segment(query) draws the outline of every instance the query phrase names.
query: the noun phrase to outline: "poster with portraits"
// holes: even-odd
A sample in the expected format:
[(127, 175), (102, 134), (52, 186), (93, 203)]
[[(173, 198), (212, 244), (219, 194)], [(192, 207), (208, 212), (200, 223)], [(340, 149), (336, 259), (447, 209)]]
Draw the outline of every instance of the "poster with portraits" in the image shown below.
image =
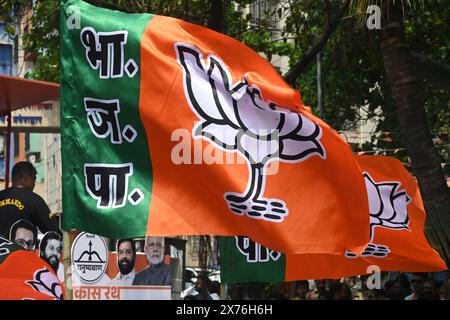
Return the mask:
[(47, 262), (57, 274), (59, 280), (63, 283), (65, 278), (64, 275), (64, 266), (62, 262), (63, 244), (61, 235), (58, 233), (53, 231), (49, 231), (43, 235), (39, 243), (39, 254), (40, 258)]
[(181, 271), (179, 260), (173, 253), (173, 249), (168, 238), (160, 237), (147, 237), (143, 239), (121, 239), (115, 240), (105, 239), (97, 235), (83, 232), (78, 235), (73, 242), (71, 251), (72, 271), (72, 287), (74, 300), (169, 300), (173, 298), (176, 284), (180, 282), (177, 278)]

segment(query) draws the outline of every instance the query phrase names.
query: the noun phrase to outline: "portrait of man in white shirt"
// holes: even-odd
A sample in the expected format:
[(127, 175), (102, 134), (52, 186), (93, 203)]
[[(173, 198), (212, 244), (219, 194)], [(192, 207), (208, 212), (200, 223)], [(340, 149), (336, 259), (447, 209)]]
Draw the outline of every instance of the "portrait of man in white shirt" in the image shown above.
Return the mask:
[(119, 239), (116, 246), (117, 250), (117, 259), (119, 272), (116, 277), (112, 279), (113, 285), (131, 286), (135, 277), (135, 273), (136, 249), (135, 243), (133, 239)]

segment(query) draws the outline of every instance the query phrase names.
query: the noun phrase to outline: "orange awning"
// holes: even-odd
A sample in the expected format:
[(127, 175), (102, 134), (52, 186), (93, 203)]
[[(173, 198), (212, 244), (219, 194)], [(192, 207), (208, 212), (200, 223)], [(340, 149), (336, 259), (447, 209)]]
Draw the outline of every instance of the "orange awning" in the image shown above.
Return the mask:
[(0, 75), (0, 116), (6, 115), (11, 111), (15, 110), (35, 104), (38, 104), (50, 100), (58, 99), (60, 95), (59, 84), (55, 83), (34, 80), (3, 75)]

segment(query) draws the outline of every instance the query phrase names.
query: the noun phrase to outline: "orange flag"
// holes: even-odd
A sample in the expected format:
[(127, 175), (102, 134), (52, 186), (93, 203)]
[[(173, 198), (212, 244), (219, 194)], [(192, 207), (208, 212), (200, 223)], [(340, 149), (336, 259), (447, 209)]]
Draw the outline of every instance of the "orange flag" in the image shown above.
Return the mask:
[[(304, 107), (299, 93), (287, 85), (273, 67), (258, 54), (236, 40), (208, 29), (176, 19), (150, 14), (128, 14), (96, 7), (79, 0), (64, 0), (61, 9), (62, 125), (64, 188), (63, 205), (65, 213), (62, 221), (64, 230), (77, 229), (112, 238), (138, 237), (146, 234), (160, 236), (191, 235), (246, 235), (277, 250), (294, 253), (338, 253), (350, 249), (358, 253), (369, 241), (369, 218), (358, 213), (368, 210), (364, 180), (348, 144), (331, 128)], [(80, 15), (80, 28), (71, 28), (74, 7)]]
[(63, 288), (57, 276), (51, 267), (43, 260), (38, 257), (34, 252), (25, 250), (5, 239), (0, 238), (0, 300), (48, 300), (63, 299)]
[[(363, 171), (369, 198), (371, 241), (361, 254), (354, 254), (348, 251), (337, 255), (286, 255), (286, 281), (305, 279), (338, 278), (355, 275), (371, 273), (369, 266), (377, 266), (384, 271), (427, 272), (441, 271), (447, 269), (446, 265), (439, 255), (430, 245), (424, 236), (424, 227), (426, 216), (418, 186), (416, 180), (404, 167), (401, 162), (394, 158), (379, 156), (356, 156)], [(366, 214), (362, 210), (361, 215)]]
[(368, 211), (367, 198), (364, 181), (350, 148), (336, 132), (304, 107), (299, 93), (288, 86), (270, 64), (258, 54), (234, 39), (199, 26), (163, 16), (153, 16), (147, 26), (141, 40), (140, 116), (147, 135), (153, 175), (147, 234), (168, 236), (184, 234), (246, 235), (271, 248), (290, 253), (341, 253), (349, 248), (358, 253), (369, 241), (369, 217), (360, 213)]

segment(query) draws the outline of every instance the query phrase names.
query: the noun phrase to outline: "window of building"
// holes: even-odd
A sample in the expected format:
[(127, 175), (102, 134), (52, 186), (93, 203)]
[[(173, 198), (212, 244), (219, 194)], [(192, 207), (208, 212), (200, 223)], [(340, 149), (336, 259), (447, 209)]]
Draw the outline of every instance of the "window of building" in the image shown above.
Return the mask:
[(13, 51), (12, 49), (12, 45), (8, 44), (0, 44), (0, 74), (12, 75), (12, 63), (13, 59), (12, 58)]

